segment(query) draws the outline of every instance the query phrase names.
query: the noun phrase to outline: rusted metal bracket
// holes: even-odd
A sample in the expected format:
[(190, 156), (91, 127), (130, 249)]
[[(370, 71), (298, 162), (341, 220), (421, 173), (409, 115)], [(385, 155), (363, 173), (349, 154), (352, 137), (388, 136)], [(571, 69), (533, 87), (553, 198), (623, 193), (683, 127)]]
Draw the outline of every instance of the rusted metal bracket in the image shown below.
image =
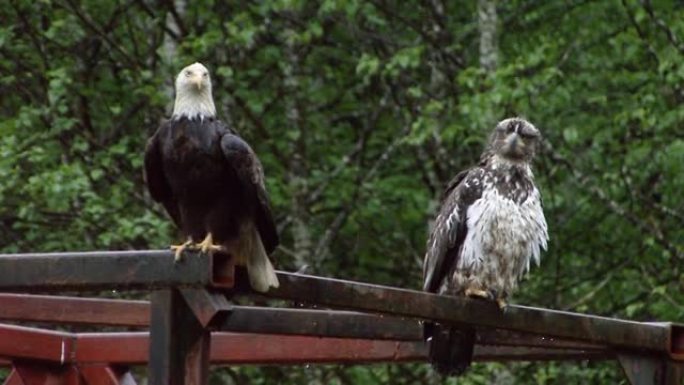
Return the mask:
[(151, 303), (151, 324), (149, 358), (149, 384), (154, 385), (207, 385), (210, 359), (209, 354), (211, 335), (198, 319), (178, 289), (165, 289), (153, 293)]
[(629, 353), (618, 353), (618, 359), (624, 371), (626, 376), (632, 385), (682, 385), (684, 377), (684, 364), (672, 361), (666, 358), (662, 358)]
[(211, 333), (208, 327), (231, 311), (231, 306), (224, 294), (211, 293), (205, 289), (188, 289), (168, 289), (155, 292), (152, 297), (151, 306), (151, 325), (149, 358), (150, 385), (204, 385), (208, 383), (210, 356)]
[(232, 309), (232, 306), (225, 295), (220, 293), (210, 292), (205, 289), (179, 289), (185, 301), (190, 308), (197, 319), (204, 328), (208, 327), (212, 324), (217, 323), (220, 319), (225, 318)]

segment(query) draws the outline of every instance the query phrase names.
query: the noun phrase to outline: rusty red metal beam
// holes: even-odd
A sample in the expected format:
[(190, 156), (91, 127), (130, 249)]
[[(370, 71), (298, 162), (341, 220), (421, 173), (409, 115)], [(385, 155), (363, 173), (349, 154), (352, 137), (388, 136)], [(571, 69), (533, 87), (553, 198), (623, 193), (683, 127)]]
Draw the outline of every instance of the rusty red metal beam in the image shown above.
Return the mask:
[[(411, 340), (422, 340), (422, 327), (416, 320), (348, 311), (312, 309), (293, 309), (232, 306), (226, 304), (228, 310), (214, 326), (222, 331), (270, 334), (303, 335), (366, 339)], [(126, 326), (148, 326), (150, 317), (149, 301), (140, 301), (0, 293), (0, 319), (78, 324)], [(538, 335), (499, 330), (484, 329), (478, 331), (478, 343), (490, 345), (505, 345), (552, 348), (599, 349), (604, 346), (580, 342), (548, 338)]]
[[(224, 331), (273, 334), (307, 335), (367, 339), (418, 340), (422, 339), (422, 328), (415, 320), (354, 312), (311, 309), (289, 309), (234, 306), (221, 317), (221, 321), (215, 326)], [(149, 325), (149, 301), (138, 301), (26, 295), (22, 294), (0, 294), (0, 318), (49, 322), (52, 314), (55, 321), (69, 323), (139, 326)], [(478, 334), (478, 345), (529, 347), (549, 349), (578, 349), (584, 351), (605, 349), (603, 345), (547, 337), (540, 335), (493, 329), (479, 329)], [(684, 340), (683, 328), (673, 325), (673, 351), (681, 351)], [(684, 360), (684, 356), (673, 354), (672, 358), (676, 360)]]
[[(238, 334), (222, 332), (213, 332), (210, 354), (212, 365), (237, 364), (291, 364), (314, 363), (352, 363), (424, 361), (426, 352), (423, 341), (396, 341), (314, 337), (249, 334)], [(114, 364), (143, 365), (147, 363), (148, 347), (148, 335), (144, 332), (126, 333), (86, 334), (78, 334), (78, 347), (75, 360), (80, 363), (110, 362)], [(598, 350), (566, 349), (562, 350), (539, 347), (522, 347), (477, 345), (475, 352), (475, 360), (480, 361), (522, 360), (603, 359), (615, 358), (613, 353), (606, 349)], [(108, 346), (107, 351), (103, 350), (101, 346)]]
[[(401, 341), (340, 338), (325, 338), (310, 336), (293, 336), (213, 332), (210, 353), (210, 359), (213, 364), (287, 364), (343, 362), (349, 363), (421, 361), (426, 358), (423, 341)], [(82, 365), (106, 364), (119, 365), (146, 365), (149, 359), (149, 332), (101, 333), (74, 333), (48, 332), (41, 329), (0, 325), (0, 341), (8, 341), (0, 346), (0, 356), (7, 358), (39, 359), (55, 363), (68, 363)], [(613, 353), (607, 349), (553, 348), (539, 346), (527, 347), (477, 345), (475, 360), (536, 360), (613, 358)], [(16, 338), (20, 338), (22, 343), (18, 345)]]
[(24, 358), (44, 360), (61, 363), (67, 362), (74, 345), (74, 340), (73, 334), (11, 325), (0, 325), (0, 356), (8, 358)]
[(72, 297), (7, 293), (0, 293), (0, 319), (4, 320), (41, 322), (71, 324), (82, 324), (116, 326), (136, 326), (145, 327), (149, 325), (149, 301), (118, 300), (113, 299)]
[[(465, 298), (444, 296), (409, 290), (362, 283), (279, 272), (280, 288), (267, 293), (272, 297), (295, 300), (319, 305), (399, 316), (473, 325), (479, 328), (492, 328), (539, 334), (548, 337), (570, 339), (610, 346), (617, 349), (633, 349), (662, 352), (681, 359), (684, 343), (678, 325), (641, 323), (574, 313), (511, 305), (504, 314), (494, 304)], [(53, 290), (69, 288), (83, 290), (118, 287), (133, 288), (194, 287), (211, 286), (232, 287), (234, 277), (230, 260), (190, 254), (180, 263), (173, 264), (173, 254), (167, 250), (152, 251), (123, 251), (0, 255), (0, 290)]]
[(149, 332), (127, 332), (125, 333), (80, 333), (76, 335), (77, 341), (77, 348), (73, 355), (73, 361), (82, 364), (99, 364), (103, 363), (133, 365), (146, 365), (149, 358)]
[[(398, 340), (417, 340), (422, 338), (422, 332), (417, 322), (409, 319), (346, 311), (254, 307), (242, 306), (232, 306), (225, 302), (223, 320), (215, 326), (225, 331), (277, 334), (298, 334), (337, 337), (386, 339)], [(0, 320), (45, 322), (52, 323), (142, 327), (149, 326), (150, 318), (150, 301), (91, 298), (5, 293), (0, 293)]]
[[(220, 364), (277, 364), (328, 363), (341, 363), (396, 362), (420, 361), (425, 359), (425, 353), (422, 342), (368, 340), (333, 338), (325, 338), (302, 336), (286, 336), (220, 333), (212, 342), (212, 360)], [(248, 346), (249, 349), (236, 349), (237, 346)]]
[[(422, 357), (414, 351), (416, 346), (422, 346), (422, 343), (412, 342), (405, 342), (403, 346), (399, 342), (296, 336), (263, 335), (214, 332), (212, 338), (210, 357), (212, 364), (251, 364), (280, 363), (284, 364), (334, 362), (366, 362), (388, 360), (406, 360), (410, 358), (418, 360)], [(133, 365), (146, 365), (148, 358), (148, 334), (144, 332), (133, 332), (129, 333), (83, 334), (78, 336), (78, 348), (75, 361), (83, 363), (104, 362)], [(106, 351), (100, 348), (105, 344), (110, 348)], [(402, 347), (398, 352), (397, 346)]]
[[(224, 312), (214, 326), (223, 331), (270, 334), (301, 335), (365, 339), (410, 340), (422, 340), (422, 327), (416, 320), (355, 312), (312, 309), (292, 309), (231, 306), (226, 302), (220, 304), (219, 308)], [(138, 301), (47, 296), (36, 296), (20, 294), (0, 294), (0, 318), (19, 320), (50, 322), (51, 313), (55, 321), (69, 323), (140, 326), (149, 325), (149, 301)], [(492, 329), (483, 329), (478, 331), (478, 343), (484, 345), (527, 347), (551, 349), (604, 349), (604, 346), (582, 342), (548, 338), (544, 336)], [(212, 319), (214, 310), (212, 304), (212, 309), (205, 318)]]

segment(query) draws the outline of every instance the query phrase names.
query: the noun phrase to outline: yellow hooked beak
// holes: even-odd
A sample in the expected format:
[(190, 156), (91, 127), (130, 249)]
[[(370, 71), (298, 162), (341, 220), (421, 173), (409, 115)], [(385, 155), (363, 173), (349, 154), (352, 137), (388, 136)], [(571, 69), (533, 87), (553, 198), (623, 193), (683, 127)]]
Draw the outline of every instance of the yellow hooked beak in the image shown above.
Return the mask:
[(198, 91), (201, 91), (203, 87), (203, 79), (202, 75), (193, 75), (190, 80), (190, 83), (195, 85), (196, 86)]

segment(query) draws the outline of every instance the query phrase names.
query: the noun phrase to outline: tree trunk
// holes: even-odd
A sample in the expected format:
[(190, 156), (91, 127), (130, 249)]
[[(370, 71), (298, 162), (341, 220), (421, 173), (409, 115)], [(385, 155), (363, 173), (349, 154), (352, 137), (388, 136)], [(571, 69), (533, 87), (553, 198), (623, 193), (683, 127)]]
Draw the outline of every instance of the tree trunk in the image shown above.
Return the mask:
[(497, 0), (478, 0), (478, 24), (480, 36), (479, 55), (480, 53), (480, 65), (487, 73), (491, 73), (496, 70), (498, 62), (497, 15), (496, 4)]
[(286, 102), (287, 120), (291, 129), (295, 130), (296, 134), (291, 144), (291, 158), (288, 175), (292, 200), (291, 210), (293, 243), (295, 263), (298, 269), (311, 264), (313, 244), (309, 227), (310, 217), (307, 204), (309, 191), (308, 184), (308, 169), (306, 163), (306, 137), (305, 128), (302, 123), (301, 108), (298, 97), (299, 85), (297, 77), (300, 59), (293, 42), (288, 42), (286, 48), (286, 57), (288, 62), (284, 69), (284, 82), (288, 97)]

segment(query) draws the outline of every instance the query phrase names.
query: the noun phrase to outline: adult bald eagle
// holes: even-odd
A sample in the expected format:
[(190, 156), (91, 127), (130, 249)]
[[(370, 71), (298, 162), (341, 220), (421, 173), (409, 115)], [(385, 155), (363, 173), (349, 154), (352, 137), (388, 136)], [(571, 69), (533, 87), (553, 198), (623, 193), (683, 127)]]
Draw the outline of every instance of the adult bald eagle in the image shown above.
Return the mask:
[[(541, 134), (532, 124), (521, 118), (509, 118), (498, 123), (480, 160), (479, 164), (461, 172), (448, 184), (429, 238), (424, 263), (424, 291), (449, 295), (462, 295), (495, 300), (502, 309), (506, 306), (506, 298), (516, 289), (518, 282), (529, 270), (531, 261), (539, 264), (541, 248), (546, 249), (548, 239), (547, 226), (543, 212), (540, 193), (535, 184), (530, 165)], [(459, 327), (435, 323), (425, 325), (425, 338), (429, 345), (429, 359), (437, 371), (445, 375), (459, 375), (471, 364), (476, 330), (468, 327)]]
[(250, 147), (231, 127), (217, 119), (209, 73), (206, 67), (198, 62), (184, 68), (176, 78), (176, 96), (172, 118), (163, 123), (148, 141), (144, 161), (147, 186), (153, 199), (161, 203), (188, 240), (183, 245), (171, 246), (176, 252), (176, 260), (180, 259), (184, 248), (199, 248), (204, 252), (222, 252), (232, 254), (237, 263), (247, 266), (251, 287), (263, 293), (271, 287), (278, 287), (278, 281), (268, 256), (278, 245), (279, 239), (271, 213), (268, 196), (264, 184), (264, 175), (259, 159)]

